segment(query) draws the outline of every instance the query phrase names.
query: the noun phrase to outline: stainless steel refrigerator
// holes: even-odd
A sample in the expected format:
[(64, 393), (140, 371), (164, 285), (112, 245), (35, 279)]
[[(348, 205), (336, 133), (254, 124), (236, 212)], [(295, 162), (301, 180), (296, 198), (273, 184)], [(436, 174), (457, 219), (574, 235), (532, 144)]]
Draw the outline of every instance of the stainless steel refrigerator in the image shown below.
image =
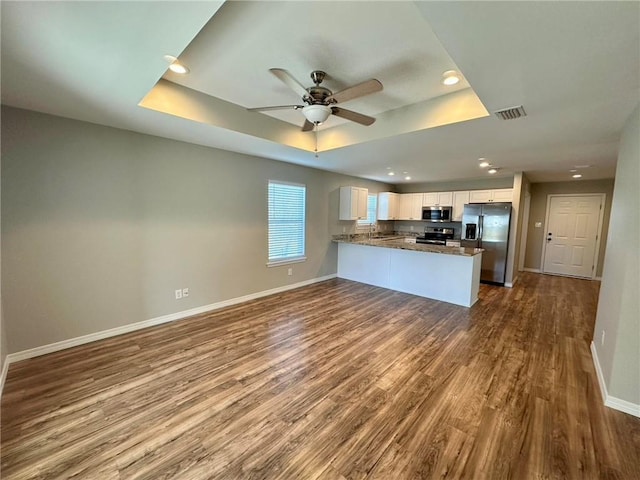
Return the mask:
[(510, 224), (512, 207), (510, 203), (486, 203), (482, 204), (468, 204), (464, 206), (461, 237), (461, 246), (481, 248), (485, 250), (482, 255), (481, 282), (495, 284), (504, 285), (505, 280)]

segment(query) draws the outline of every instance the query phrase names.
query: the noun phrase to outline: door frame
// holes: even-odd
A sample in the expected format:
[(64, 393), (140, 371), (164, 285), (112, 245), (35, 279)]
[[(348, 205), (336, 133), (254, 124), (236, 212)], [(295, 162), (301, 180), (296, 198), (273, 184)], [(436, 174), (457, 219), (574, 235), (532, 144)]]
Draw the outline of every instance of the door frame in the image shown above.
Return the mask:
[[(598, 227), (591, 277), (592, 280), (597, 277), (597, 269), (599, 258), (599, 253), (602, 236), (602, 231), (604, 216), (604, 211), (606, 207), (606, 193), (569, 193), (567, 194), (548, 194), (547, 198), (545, 220), (543, 234), (543, 242), (540, 269), (541, 273), (546, 273), (544, 270), (546, 250), (546, 235), (544, 232), (548, 231), (551, 199), (553, 197), (600, 197), (601, 201), (601, 207), (599, 212)], [(588, 277), (575, 277), (578, 278), (590, 278)]]

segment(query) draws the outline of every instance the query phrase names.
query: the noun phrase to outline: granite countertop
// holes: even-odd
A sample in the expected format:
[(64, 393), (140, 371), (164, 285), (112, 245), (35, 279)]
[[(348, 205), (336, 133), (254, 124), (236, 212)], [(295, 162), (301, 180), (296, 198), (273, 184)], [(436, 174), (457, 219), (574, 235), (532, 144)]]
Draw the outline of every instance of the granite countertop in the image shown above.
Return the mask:
[(372, 238), (365, 234), (360, 235), (337, 235), (333, 237), (332, 241), (338, 243), (348, 243), (360, 245), (416, 251), (423, 252), (467, 256), (473, 256), (481, 253), (484, 249), (475, 248), (455, 247), (405, 242), (405, 236), (390, 235), (386, 236), (382, 235), (378, 235)]

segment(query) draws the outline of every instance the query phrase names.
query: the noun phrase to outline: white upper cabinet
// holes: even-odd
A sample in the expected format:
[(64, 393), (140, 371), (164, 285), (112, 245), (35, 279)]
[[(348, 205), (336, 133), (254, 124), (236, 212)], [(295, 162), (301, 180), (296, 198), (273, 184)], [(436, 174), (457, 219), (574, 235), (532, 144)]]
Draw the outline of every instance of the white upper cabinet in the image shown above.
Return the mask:
[(479, 203), (502, 202), (511, 202), (513, 195), (513, 189), (496, 189), (492, 190), (480, 190), (470, 191), (470, 196), (469, 203)]
[(400, 194), (399, 220), (422, 220), (423, 193), (413, 193), (411, 194)]
[(499, 189), (497, 190), (493, 190), (493, 201), (496, 202), (512, 202), (513, 200), (513, 189)]
[(462, 218), (464, 209), (464, 205), (470, 203), (470, 191), (457, 191), (453, 193), (453, 204), (452, 221), (462, 221)]
[(423, 194), (423, 206), (453, 206), (453, 192), (430, 192)]
[(392, 192), (378, 192), (377, 215), (377, 220), (395, 220), (399, 219), (399, 199), (400, 195)]
[(350, 220), (367, 219), (367, 211), (368, 189), (359, 187), (340, 187), (340, 196), (339, 219), (342, 220)]
[(491, 201), (493, 196), (493, 190), (476, 190), (474, 191), (470, 191), (469, 203), (486, 203)]

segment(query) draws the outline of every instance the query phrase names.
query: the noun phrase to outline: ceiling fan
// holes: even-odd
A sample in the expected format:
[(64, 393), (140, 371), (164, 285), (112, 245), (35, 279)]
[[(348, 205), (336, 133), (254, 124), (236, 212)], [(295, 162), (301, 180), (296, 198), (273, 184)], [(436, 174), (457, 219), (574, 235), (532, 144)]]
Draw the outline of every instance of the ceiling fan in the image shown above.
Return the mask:
[(286, 109), (301, 110), (305, 118), (301, 131), (311, 131), (315, 127), (326, 121), (329, 116), (334, 115), (367, 126), (375, 123), (375, 118), (337, 106), (338, 103), (344, 102), (383, 90), (383, 84), (376, 79), (371, 79), (347, 88), (335, 94), (327, 88), (320, 85), (326, 76), (324, 71), (316, 70), (310, 73), (311, 78), (315, 85), (310, 87), (306, 88), (286, 70), (278, 68), (273, 68), (269, 71), (300, 96), (304, 104), (261, 107), (247, 109), (251, 111), (264, 111)]

